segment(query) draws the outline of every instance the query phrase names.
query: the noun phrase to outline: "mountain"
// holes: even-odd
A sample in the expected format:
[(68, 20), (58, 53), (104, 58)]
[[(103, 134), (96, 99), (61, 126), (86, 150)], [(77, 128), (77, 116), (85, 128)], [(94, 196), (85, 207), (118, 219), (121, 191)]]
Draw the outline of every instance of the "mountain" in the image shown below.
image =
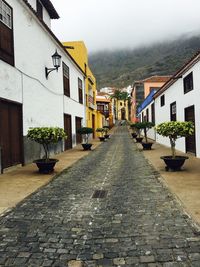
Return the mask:
[(97, 86), (99, 89), (105, 87), (117, 87), (121, 88), (130, 85), (136, 80), (144, 79), (144, 78), (155, 75), (169, 75), (173, 74), (198, 51), (200, 50), (200, 34), (199, 36), (180, 38), (176, 40), (155, 44), (151, 46), (142, 47), (135, 49), (128, 49), (113, 51), (103, 51), (94, 53), (89, 56), (89, 64), (97, 80)]

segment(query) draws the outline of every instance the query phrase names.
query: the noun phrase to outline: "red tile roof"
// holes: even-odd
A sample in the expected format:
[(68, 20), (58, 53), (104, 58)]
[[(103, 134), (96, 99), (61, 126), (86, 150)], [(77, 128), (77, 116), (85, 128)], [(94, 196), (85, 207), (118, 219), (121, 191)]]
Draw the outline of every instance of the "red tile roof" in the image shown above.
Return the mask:
[(165, 91), (172, 85), (180, 78), (182, 78), (182, 75), (185, 73), (199, 61), (200, 61), (200, 51), (198, 51), (198, 52), (194, 54), (192, 58), (188, 61), (172, 76), (169, 81), (164, 84), (156, 93), (154, 96), (154, 98), (156, 98), (162, 94)]
[(172, 77), (170, 76), (156, 76), (158, 75), (150, 77), (149, 77), (143, 80), (142, 82), (166, 82)]
[(96, 102), (100, 102), (109, 103), (112, 101), (110, 99), (102, 98), (96, 98)]
[(105, 96), (110, 94), (103, 92), (97, 92), (97, 96)]

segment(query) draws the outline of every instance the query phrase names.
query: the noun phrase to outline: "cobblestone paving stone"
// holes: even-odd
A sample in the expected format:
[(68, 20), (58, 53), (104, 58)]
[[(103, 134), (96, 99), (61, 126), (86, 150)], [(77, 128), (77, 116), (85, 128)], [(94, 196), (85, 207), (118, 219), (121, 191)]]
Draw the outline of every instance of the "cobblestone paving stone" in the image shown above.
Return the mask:
[[(32, 266), (36, 267), (43, 266), (95, 267), (114, 266), (168, 267), (185, 266), (195, 266), (200, 267), (200, 238), (172, 195), (159, 180), (154, 169), (147, 162), (140, 151), (138, 151), (125, 126), (120, 126), (116, 131), (112, 138), (103, 144), (97, 149), (64, 172), (50, 183), (25, 200), (8, 214), (0, 219), (0, 266)], [(101, 199), (92, 198), (94, 191), (100, 189), (108, 191), (106, 197)]]

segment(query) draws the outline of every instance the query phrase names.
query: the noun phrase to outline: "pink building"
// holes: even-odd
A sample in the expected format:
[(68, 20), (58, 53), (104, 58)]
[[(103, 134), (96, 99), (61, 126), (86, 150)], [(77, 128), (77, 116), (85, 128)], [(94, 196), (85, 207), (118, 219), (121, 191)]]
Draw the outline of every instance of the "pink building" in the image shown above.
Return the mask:
[(172, 76), (152, 76), (150, 77), (140, 81), (136, 81), (134, 82), (133, 87), (131, 94), (131, 108), (130, 115), (131, 113), (131, 118), (130, 118), (133, 123), (138, 121), (137, 114), (137, 108), (141, 105), (144, 100), (149, 94), (152, 90), (157, 90), (165, 84), (171, 77)]

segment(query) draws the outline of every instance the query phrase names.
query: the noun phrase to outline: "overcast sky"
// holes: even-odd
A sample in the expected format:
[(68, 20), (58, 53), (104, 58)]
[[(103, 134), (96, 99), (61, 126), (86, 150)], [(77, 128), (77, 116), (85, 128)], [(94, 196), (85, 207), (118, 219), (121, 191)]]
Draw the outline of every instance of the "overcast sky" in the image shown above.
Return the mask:
[(200, 33), (200, 0), (51, 0), (60, 16), (60, 19), (52, 21), (52, 29), (58, 38), (62, 41), (83, 40), (87, 47), (89, 52), (93, 52), (99, 50), (120, 48), (129, 47), (133, 48), (138, 46), (151, 44), (152, 42), (175, 38), (182, 35), (195, 33)]

